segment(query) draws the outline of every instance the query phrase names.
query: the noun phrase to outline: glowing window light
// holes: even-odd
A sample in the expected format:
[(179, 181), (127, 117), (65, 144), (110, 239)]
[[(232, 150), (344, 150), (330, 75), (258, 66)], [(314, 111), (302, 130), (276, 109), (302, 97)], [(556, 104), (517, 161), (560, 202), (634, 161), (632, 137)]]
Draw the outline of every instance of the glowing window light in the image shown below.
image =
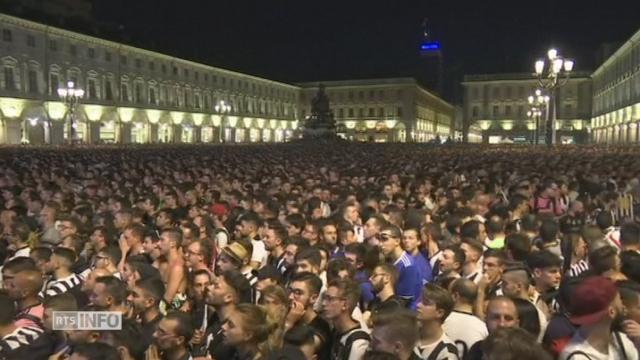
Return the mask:
[(158, 123), (162, 113), (160, 110), (154, 110), (148, 109), (150, 110), (146, 110), (147, 118), (148, 118), (150, 123), (155, 124), (157, 124)]
[(174, 125), (178, 125), (181, 124), (184, 118), (184, 113), (182, 112), (176, 112), (174, 111), (169, 113), (172, 119), (172, 121)]
[(103, 107), (99, 105), (84, 105), (83, 107), (87, 116), (87, 118), (91, 121), (95, 122), (100, 120), (104, 111), (104, 107)]
[(131, 108), (118, 108), (118, 113), (120, 117), (121, 121), (127, 123), (131, 121), (133, 117), (135, 109)]

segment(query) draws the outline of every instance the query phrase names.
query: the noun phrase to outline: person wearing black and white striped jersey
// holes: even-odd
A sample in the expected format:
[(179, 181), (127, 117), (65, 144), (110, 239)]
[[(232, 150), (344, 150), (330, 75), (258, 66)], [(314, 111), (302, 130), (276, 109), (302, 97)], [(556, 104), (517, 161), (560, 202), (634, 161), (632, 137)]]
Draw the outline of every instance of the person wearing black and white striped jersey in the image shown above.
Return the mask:
[(455, 344), (446, 334), (443, 329), (443, 323), (453, 310), (454, 302), (450, 293), (445, 289), (434, 284), (426, 284), (423, 290), (422, 298), (417, 307), (417, 317), (420, 327), (419, 338), (414, 351), (420, 359), (427, 360), (459, 360), (458, 350)]
[(70, 270), (76, 259), (76, 255), (74, 251), (68, 248), (58, 247), (53, 250), (50, 261), (49, 275), (52, 275), (52, 280), (48, 282), (45, 289), (41, 295), (44, 299), (54, 296), (69, 292), (75, 297), (80, 307), (87, 304), (88, 300), (81, 290), (81, 278)]
[(14, 302), (6, 292), (0, 292), (0, 358), (5, 359), (46, 359), (50, 354), (52, 345), (50, 339), (44, 336), (44, 331), (42, 328), (29, 326), (18, 326), (14, 321), (17, 315), (17, 311)]

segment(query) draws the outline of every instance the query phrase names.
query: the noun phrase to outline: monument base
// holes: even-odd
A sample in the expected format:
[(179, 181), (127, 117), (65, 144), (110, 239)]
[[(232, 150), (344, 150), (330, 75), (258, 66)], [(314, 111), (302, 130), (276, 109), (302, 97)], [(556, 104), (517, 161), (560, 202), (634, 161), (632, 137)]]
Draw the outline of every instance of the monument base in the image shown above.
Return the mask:
[(315, 139), (330, 140), (339, 139), (339, 138), (335, 129), (321, 128), (308, 128), (303, 130), (303, 139)]

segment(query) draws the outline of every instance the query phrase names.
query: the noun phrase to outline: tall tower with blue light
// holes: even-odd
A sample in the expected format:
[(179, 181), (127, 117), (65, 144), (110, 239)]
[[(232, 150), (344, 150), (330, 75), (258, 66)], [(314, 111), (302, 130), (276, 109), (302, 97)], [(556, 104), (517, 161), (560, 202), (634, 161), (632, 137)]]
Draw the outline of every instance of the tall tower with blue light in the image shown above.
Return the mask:
[(435, 39), (432, 35), (428, 20), (425, 18), (422, 24), (422, 39), (420, 44), (419, 53), (423, 61), (423, 66), (421, 66), (421, 73), (419, 77), (424, 84), (442, 96), (443, 94), (444, 71), (443, 66), (443, 56), (441, 42)]

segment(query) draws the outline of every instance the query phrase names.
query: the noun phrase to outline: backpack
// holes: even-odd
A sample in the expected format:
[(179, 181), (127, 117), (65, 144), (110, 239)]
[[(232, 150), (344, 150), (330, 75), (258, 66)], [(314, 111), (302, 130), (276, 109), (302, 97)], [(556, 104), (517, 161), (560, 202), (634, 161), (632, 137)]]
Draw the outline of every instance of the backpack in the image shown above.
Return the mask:
[(358, 329), (351, 333), (346, 339), (344, 347), (336, 354), (334, 354), (336, 360), (348, 359), (350, 353), (354, 342), (358, 340), (365, 340), (370, 341), (370, 337), (368, 333), (362, 329)]

